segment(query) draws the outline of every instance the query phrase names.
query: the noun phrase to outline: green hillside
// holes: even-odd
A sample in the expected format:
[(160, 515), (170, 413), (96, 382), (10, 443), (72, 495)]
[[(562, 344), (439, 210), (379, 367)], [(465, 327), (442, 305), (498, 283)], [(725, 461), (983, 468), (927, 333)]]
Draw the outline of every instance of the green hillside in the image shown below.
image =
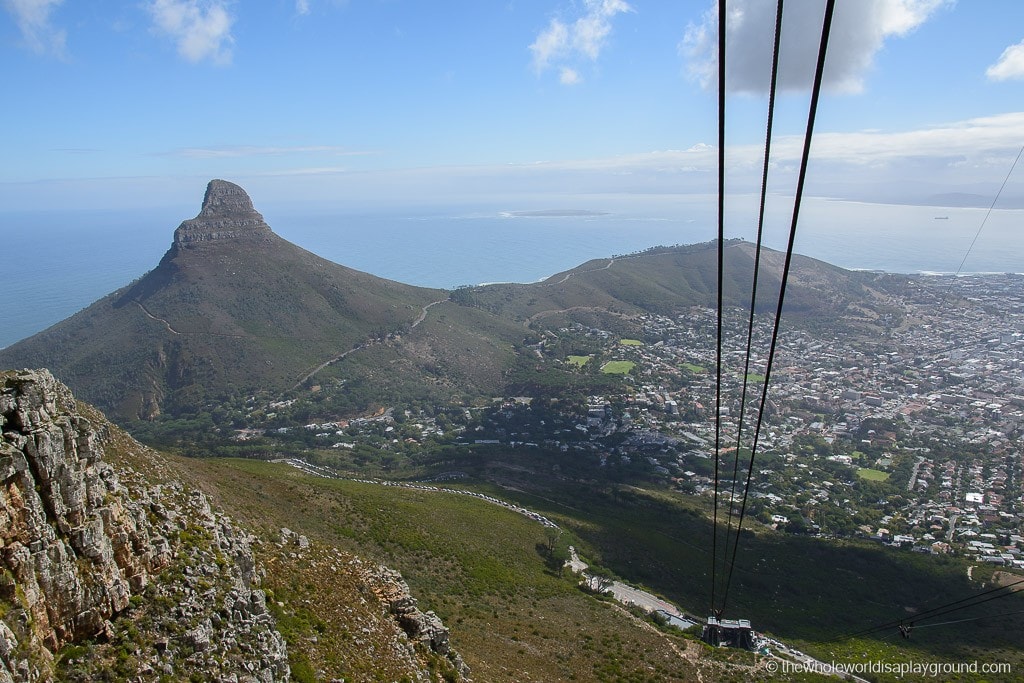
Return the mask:
[[(690, 681), (702, 670), (705, 680), (758, 680), (746, 665), (731, 672), (712, 661), (700, 646), (677, 635), (665, 634), (609, 602), (598, 600), (580, 591), (569, 574), (552, 572), (539, 550), (547, 542), (544, 528), (532, 520), (478, 499), (445, 493), (313, 478), (284, 465), (235, 460), (195, 461), (194, 470), (202, 485), (234, 513), (271, 538), (282, 525), (307, 535), (315, 541), (342, 548), (400, 570), (424, 609), (434, 610), (451, 630), (452, 641), (470, 667), (474, 681)], [(301, 590), (329, 634), (335, 619), (318, 609), (328, 586), (287, 586), (288, 575), (271, 576), (267, 584), (276, 592)]]
[[(602, 316), (646, 312), (668, 315), (692, 306), (715, 307), (717, 286), (717, 244), (711, 242), (677, 247), (657, 247), (638, 254), (591, 261), (541, 282), (527, 285), (503, 284), (472, 288), (455, 294), (456, 300), (541, 327), (559, 313), (575, 318), (588, 315)], [(797, 317), (828, 314), (834, 317), (847, 314), (857, 305), (870, 305), (869, 294), (877, 276), (844, 270), (814, 259), (797, 256), (794, 260), (787, 295), (786, 312)], [(755, 244), (732, 239), (725, 246), (723, 286), (725, 306), (749, 307)], [(775, 310), (783, 264), (783, 254), (768, 250), (762, 255), (762, 274), (759, 279), (758, 309)]]
[[(1020, 595), (951, 615), (948, 620), (967, 620), (924, 630), (906, 642), (893, 628), (848, 641), (844, 636), (903, 618), (992, 588), (992, 570), (976, 566), (968, 579), (969, 560), (950, 556), (933, 556), (887, 548), (866, 540), (829, 540), (774, 532), (760, 525), (747, 525), (741, 538), (725, 618), (750, 618), (755, 629), (798, 644), (824, 661), (857, 661), (867, 651), (880, 661), (970, 661), (976, 658), (1012, 663), (1015, 671), (1024, 665), (1024, 621)], [(574, 535), (582, 552), (614, 573), (667, 598), (700, 616), (710, 603), (711, 545), (710, 500), (688, 497), (658, 489), (582, 479), (574, 468), (575, 456), (507, 451), (496, 447), (453, 457), (451, 452), (437, 456), (438, 468), (462, 470), (476, 480), (489, 481), (480, 490), (540, 512)], [(1012, 614), (996, 620), (979, 619), (992, 614)], [(724, 522), (719, 534), (720, 553), (724, 544)], [(718, 569), (724, 577), (724, 554), (719, 557)], [(1017, 680), (1006, 676), (989, 680)]]

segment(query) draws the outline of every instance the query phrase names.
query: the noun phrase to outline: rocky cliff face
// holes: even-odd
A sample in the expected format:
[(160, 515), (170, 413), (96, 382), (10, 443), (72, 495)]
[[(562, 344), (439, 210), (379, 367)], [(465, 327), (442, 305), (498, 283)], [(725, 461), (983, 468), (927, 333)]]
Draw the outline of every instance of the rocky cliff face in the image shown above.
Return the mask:
[(101, 418), (85, 416), (68, 389), (43, 370), (0, 374), (0, 681), (93, 680), (101, 672), (116, 679), (188, 678), (192, 672), (202, 672), (205, 680), (285, 681), (289, 674), (285, 644), (267, 611), (264, 595), (257, 587), (250, 537), (212, 509), (205, 497), (176, 483), (150, 485), (135, 471), (118, 472), (103, 458), (108, 426)]
[[(206, 495), (181, 483), (183, 464), (140, 445), (89, 406), (77, 403), (70, 391), (46, 370), (0, 373), (0, 683), (115, 680), (149, 681), (188, 680), (252, 683), (290, 680), (292, 660), (304, 669), (302, 678), (359, 680), (468, 681), (469, 670), (449, 643), (449, 631), (433, 612), (421, 612), (400, 574), (282, 528), (279, 537), (260, 540), (211, 507)], [(277, 615), (294, 648), (291, 657), (273, 615)], [(273, 586), (279, 594), (267, 600)]]
[[(449, 631), (433, 611), (423, 612), (418, 608), (416, 599), (412, 597), (410, 590), (400, 573), (383, 566), (379, 566), (367, 568), (369, 574), (367, 578), (377, 596), (396, 619), (406, 634), (415, 641), (441, 655), (448, 655), (451, 651), (449, 640)], [(468, 672), (456, 654), (455, 658), (463, 674)]]
[(184, 221), (174, 232), (174, 245), (182, 246), (197, 242), (244, 238), (262, 240), (272, 239), (273, 232), (265, 222), (262, 215), (254, 209), (251, 199), (241, 187), (227, 181), (215, 179), (209, 182), (200, 212), (196, 218)]

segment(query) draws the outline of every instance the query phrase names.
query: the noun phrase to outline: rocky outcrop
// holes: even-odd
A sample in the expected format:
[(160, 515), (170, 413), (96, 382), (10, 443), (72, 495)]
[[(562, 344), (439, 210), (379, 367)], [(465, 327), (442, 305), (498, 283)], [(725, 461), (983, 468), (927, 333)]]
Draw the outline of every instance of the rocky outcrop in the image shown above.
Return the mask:
[(70, 391), (45, 371), (0, 372), (0, 681), (91, 680), (100, 672), (126, 679), (156, 680), (160, 676), (186, 680), (191, 672), (202, 672), (205, 680), (285, 681), (289, 674), (285, 644), (267, 610), (263, 593), (258, 589), (250, 537), (212, 509), (204, 496), (175, 482), (154, 485), (132, 470), (117, 470), (103, 458), (110, 428), (104, 420), (84, 416)]
[(408, 586), (399, 572), (383, 566), (371, 567), (368, 578), (376, 594), (396, 618), (409, 637), (440, 654), (446, 654), (450, 651), (449, 638), (449, 631), (433, 611), (423, 612), (418, 609), (416, 599), (412, 597)]
[(216, 180), (209, 181), (201, 210), (196, 218), (184, 221), (176, 230), (174, 236), (174, 246), (185, 246), (192, 243), (241, 238), (247, 239), (266, 240), (273, 236), (273, 232), (265, 222), (262, 215), (255, 210), (251, 200), (243, 188), (237, 185), (223, 180)]
[(449, 638), (449, 630), (433, 611), (422, 612), (417, 606), (417, 602), (400, 573), (382, 565), (367, 567), (366, 572), (367, 580), (374, 592), (410, 639), (431, 651), (449, 659), (461, 677), (468, 681), (469, 670), (458, 653), (451, 649)]
[(260, 552), (268, 569), (266, 581), (268, 592), (278, 601), (271, 607), (297, 629), (290, 632), (291, 656), (299, 661), (305, 660), (322, 680), (404, 680), (418, 683), (471, 682), (469, 669), (450, 642), (449, 631), (435, 613), (421, 611), (400, 573), (373, 562), (369, 562), (283, 527), (277, 539), (264, 545)]

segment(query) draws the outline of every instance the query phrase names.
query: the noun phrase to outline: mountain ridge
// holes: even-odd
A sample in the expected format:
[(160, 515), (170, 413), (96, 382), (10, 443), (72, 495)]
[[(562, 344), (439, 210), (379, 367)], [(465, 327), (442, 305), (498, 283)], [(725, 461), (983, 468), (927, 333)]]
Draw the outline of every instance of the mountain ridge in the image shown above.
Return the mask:
[[(426, 401), (470, 400), (502, 393), (510, 385), (509, 374), (523, 361), (526, 340), (566, 321), (589, 324), (616, 318), (616, 325), (629, 327), (623, 317), (640, 313), (673, 314), (694, 306), (714, 306), (716, 243), (653, 248), (641, 253), (594, 260), (533, 284), (499, 284), (444, 290), (418, 287), (376, 277), (321, 258), (274, 234), (241, 186), (222, 180), (210, 181), (198, 216), (181, 222), (167, 251), (154, 270), (45, 331), (0, 351), (0, 367), (47, 367), (83, 397), (123, 424), (207, 413), (225, 401), (258, 394), (280, 397), (302, 386), (312, 390), (322, 378), (335, 386), (361, 386), (346, 411), (373, 411), (403, 395)], [(861, 299), (870, 299), (879, 276), (848, 271), (799, 255), (794, 261), (786, 311), (797, 318), (842, 320)], [(748, 306), (753, 244), (731, 239), (726, 245), (725, 300), (727, 306)], [(778, 292), (781, 253), (765, 251), (761, 292)], [(758, 310), (773, 313), (775, 294), (759, 295)]]

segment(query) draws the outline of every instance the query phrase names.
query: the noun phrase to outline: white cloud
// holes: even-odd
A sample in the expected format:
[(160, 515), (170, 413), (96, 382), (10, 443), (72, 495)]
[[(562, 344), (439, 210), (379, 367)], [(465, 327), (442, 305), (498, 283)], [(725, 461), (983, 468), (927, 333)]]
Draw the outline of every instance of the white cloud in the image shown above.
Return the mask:
[(308, 15), (310, 11), (309, 0), (296, 0), (295, 7), (296, 5), (296, 12), (300, 15)]
[(569, 42), (569, 36), (567, 26), (556, 19), (552, 19), (547, 29), (541, 32), (529, 47), (533, 55), (533, 66), (539, 72), (545, 70), (553, 59), (559, 57), (567, 51)]
[(588, 0), (587, 5), (587, 14), (576, 21), (574, 25), (573, 36), (573, 47), (592, 60), (596, 60), (612, 28), (610, 21), (616, 14), (629, 12), (633, 9), (625, 2), (621, 0)]
[[(816, 133), (812, 143), (807, 189), (808, 195), (871, 201), (906, 203), (926, 200), (928, 196), (945, 192), (994, 193), (1019, 150), (1024, 134), (1024, 111), (942, 124), (916, 130)], [(698, 142), (687, 149), (654, 151), (611, 157), (510, 165), (501, 169), (476, 168), (475, 173), (481, 178), (499, 175), (510, 179), (509, 188), (521, 184), (540, 191), (563, 183), (581, 192), (714, 193), (717, 152), (713, 145)], [(760, 188), (763, 148), (760, 144), (730, 146), (726, 152), (728, 183), (730, 193), (756, 193)], [(803, 144), (801, 135), (783, 136), (774, 140), (770, 193), (793, 193)]]
[[(948, 167), (980, 167), (1007, 164), (1016, 154), (1024, 137), (1024, 111), (936, 125), (917, 130), (890, 132), (873, 130), (850, 132), (815, 132), (812, 143), (810, 164), (815, 168), (824, 165), (842, 165), (847, 169), (882, 168), (911, 163), (929, 165), (936, 169)], [(654, 152), (592, 163), (625, 163), (629, 165), (669, 167), (685, 166), (712, 171), (717, 163), (716, 147), (703, 143), (698, 143), (684, 151)], [(803, 144), (802, 134), (777, 138), (772, 145), (773, 163), (780, 164), (800, 161)], [(728, 147), (727, 163), (732, 166), (748, 166), (759, 169), (763, 159), (763, 147), (759, 144)]]
[(168, 36), (176, 43), (179, 54), (189, 62), (196, 63), (208, 59), (217, 64), (227, 64), (231, 62), (233, 37), (230, 31), (235, 18), (228, 12), (226, 0), (153, 0), (149, 8), (157, 29)]
[(533, 54), (533, 66), (539, 74), (557, 63), (559, 67), (560, 81), (564, 84), (575, 84), (581, 80), (577, 69), (568, 65), (584, 60), (596, 61), (606, 44), (612, 29), (612, 20), (616, 15), (633, 11), (632, 7), (623, 0), (585, 0), (585, 13), (570, 24), (553, 17), (547, 28), (539, 33), (529, 48)]
[[(840, 0), (835, 8), (824, 76), (825, 86), (835, 91), (855, 93), (863, 90), (865, 78), (886, 39), (906, 35), (921, 25), (938, 9), (950, 4), (952, 0)], [(727, 19), (727, 88), (732, 91), (757, 93), (768, 91), (776, 10), (775, 4), (756, 0), (731, 0)], [(812, 82), (824, 12), (824, 0), (805, 0), (787, 5), (784, 14), (778, 82), (780, 88), (786, 90), (807, 89)], [(688, 26), (680, 47), (681, 53), (687, 58), (689, 73), (706, 88), (713, 87), (717, 81), (717, 4), (704, 14), (701, 24)]]
[(893, 35), (902, 36), (911, 32), (928, 19), (935, 10), (952, 4), (954, 0), (885, 0), (873, 8), (879, 13), (881, 30), (886, 35)]
[[(1004, 163), (1006, 154), (1015, 153), (1024, 137), (1024, 112), (1016, 112), (938, 125), (918, 130), (886, 133), (874, 131), (815, 134), (812, 149), (814, 158), (862, 166), (931, 159), (939, 165), (976, 166)], [(782, 141), (780, 152), (791, 160), (798, 158), (802, 137), (793, 136)]]
[(986, 76), (991, 80), (999, 81), (1011, 79), (1019, 79), (1024, 78), (1024, 40), (1006, 48), (1001, 55), (998, 61), (986, 70)]
[(51, 54), (63, 58), (66, 52), (66, 30), (54, 28), (50, 20), (53, 11), (62, 4), (63, 0), (4, 0), (4, 7), (14, 19), (28, 47), (39, 54)]

